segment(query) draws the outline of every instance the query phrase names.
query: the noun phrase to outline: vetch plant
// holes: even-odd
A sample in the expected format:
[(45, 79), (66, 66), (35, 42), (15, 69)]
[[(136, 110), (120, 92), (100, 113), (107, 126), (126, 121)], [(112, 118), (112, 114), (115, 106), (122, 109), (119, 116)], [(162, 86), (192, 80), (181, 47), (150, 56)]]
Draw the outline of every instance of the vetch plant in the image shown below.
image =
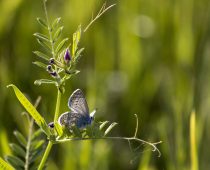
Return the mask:
[[(153, 151), (157, 151), (160, 157), (160, 152), (156, 146), (156, 145), (162, 142), (150, 143), (137, 137), (138, 127), (138, 118), (136, 114), (136, 128), (133, 137), (113, 137), (107, 136), (117, 124), (116, 122), (111, 123), (108, 121), (104, 121), (98, 122), (94, 121), (95, 110), (90, 113), (87, 102), (83, 93), (80, 89), (75, 90), (70, 97), (67, 103), (70, 110), (64, 113), (60, 114), (60, 103), (62, 95), (65, 91), (65, 83), (74, 75), (78, 74), (80, 72), (76, 68), (77, 63), (78, 63), (84, 48), (80, 48), (79, 44), (81, 37), (98, 18), (115, 5), (115, 4), (106, 7), (106, 3), (103, 4), (96, 17), (92, 18), (89, 24), (83, 28), (80, 24), (78, 27), (72, 38), (70, 45), (68, 44), (69, 39), (67, 38), (60, 40), (63, 28), (60, 24), (61, 18), (57, 18), (51, 23), (49, 19), (46, 6), (46, 0), (43, 0), (45, 15), (45, 19), (37, 18), (38, 23), (46, 30), (47, 34), (39, 33), (34, 33), (38, 43), (43, 47), (44, 51), (34, 51), (34, 53), (41, 59), (32, 63), (43, 69), (49, 74), (49, 79), (41, 79), (34, 81), (35, 85), (40, 85), (44, 84), (49, 85), (54, 84), (57, 90), (57, 97), (53, 122), (47, 123), (42, 115), (37, 111), (36, 106), (32, 105), (28, 99), (24, 95), (14, 84), (7, 85), (14, 90), (16, 97), (31, 117), (29, 130), (32, 128), (34, 120), (39, 127), (38, 131), (33, 133), (29, 131), (28, 143), (24, 136), (19, 133), (15, 135), (22, 146), (14, 145), (10, 147), (15, 148), (13, 152), (18, 152), (17, 156), (10, 156), (6, 158), (7, 162), (0, 158), (0, 166), (4, 169), (11, 169), (15, 168), (22, 169), (28, 169), (32, 166), (35, 168), (42, 169), (45, 165), (51, 149), (54, 144), (57, 144), (71, 141), (94, 140), (123, 140), (128, 141), (130, 148), (131, 146), (131, 142), (137, 142), (139, 145), (144, 144), (151, 146)], [(47, 147), (45, 149), (41, 161), (38, 165), (33, 162), (36, 157), (33, 160), (33, 153), (43, 153), (43, 147), (44, 142), (37, 144), (40, 147), (35, 147), (35, 150), (29, 149), (32, 143), (36, 143), (36, 137), (41, 131), (45, 134), (48, 141)], [(22, 144), (24, 140), (25, 145)]]

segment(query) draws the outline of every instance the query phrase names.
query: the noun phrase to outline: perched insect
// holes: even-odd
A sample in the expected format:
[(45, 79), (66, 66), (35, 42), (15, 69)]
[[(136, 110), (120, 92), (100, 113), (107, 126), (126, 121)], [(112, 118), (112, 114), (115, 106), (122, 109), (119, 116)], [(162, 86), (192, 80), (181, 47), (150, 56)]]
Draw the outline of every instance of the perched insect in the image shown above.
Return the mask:
[[(73, 92), (68, 101), (68, 106), (70, 110), (69, 112), (62, 113), (58, 120), (58, 122), (61, 126), (65, 126), (66, 127), (70, 130), (72, 126), (76, 126), (79, 128), (84, 128), (88, 125), (90, 125), (94, 117), (95, 111), (95, 110), (90, 114), (89, 115), (89, 110), (85, 97), (83, 93), (80, 89), (78, 89)], [(52, 122), (48, 124), (48, 125), (53, 128), (54, 126), (54, 124)]]

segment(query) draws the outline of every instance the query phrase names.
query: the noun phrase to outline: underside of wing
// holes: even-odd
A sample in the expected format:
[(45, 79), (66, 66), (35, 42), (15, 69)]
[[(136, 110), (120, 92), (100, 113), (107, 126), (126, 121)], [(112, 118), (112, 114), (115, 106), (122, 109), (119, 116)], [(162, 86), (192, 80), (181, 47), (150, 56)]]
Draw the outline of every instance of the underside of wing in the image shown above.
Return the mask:
[(70, 128), (75, 125), (76, 126), (79, 128), (82, 128), (90, 124), (91, 124), (92, 119), (91, 119), (89, 115), (85, 115), (80, 113), (70, 112), (66, 112), (62, 114), (61, 115), (58, 120), (58, 123), (62, 126), (64, 126), (68, 128), (68, 129), (72, 129)]
[(66, 126), (68, 122), (68, 118), (70, 114), (70, 112), (66, 112), (62, 114), (61, 114), (58, 120), (58, 123), (62, 126)]
[(89, 114), (89, 110), (85, 97), (83, 93), (80, 89), (78, 89), (74, 91), (70, 97), (68, 102), (68, 106), (71, 110), (72, 112), (84, 114)]

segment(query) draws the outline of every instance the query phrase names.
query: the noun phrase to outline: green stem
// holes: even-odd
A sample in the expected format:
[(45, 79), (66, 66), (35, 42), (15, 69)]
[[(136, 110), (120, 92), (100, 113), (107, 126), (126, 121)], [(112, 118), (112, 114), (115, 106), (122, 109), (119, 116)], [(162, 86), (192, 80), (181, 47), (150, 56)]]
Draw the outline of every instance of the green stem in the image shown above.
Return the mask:
[(29, 169), (29, 157), (30, 153), (31, 139), (33, 127), (34, 121), (35, 120), (31, 119), (29, 127), (29, 131), (27, 144), (26, 149), (25, 164), (24, 169), (27, 170)]
[[(43, 157), (39, 166), (38, 170), (44, 169), (43, 168), (48, 157), (48, 156), (53, 144), (50, 140), (46, 149)], [(57, 122), (59, 111), (60, 108), (61, 94), (60, 90), (58, 88), (57, 98), (55, 111), (54, 120), (54, 125), (55, 123), (56, 122)]]
[(48, 29), (50, 41), (52, 53), (53, 58), (55, 58), (54, 41), (53, 42), (52, 32), (52, 28), (50, 23), (49, 20), (47, 9), (46, 4), (47, 0), (43, 0), (45, 14), (46, 20), (48, 27)]
[[(25, 162), (24, 169), (27, 170), (29, 169), (29, 161), (30, 153), (31, 139), (33, 131), (33, 128), (34, 122), (33, 118), (29, 119), (28, 114), (26, 114), (28, 118), (29, 124), (28, 140), (27, 141), (26, 151)], [(35, 108), (37, 108), (41, 100), (41, 97), (39, 96), (36, 101), (34, 105)]]
[(133, 141), (140, 142), (140, 143), (149, 145), (153, 148), (152, 151), (157, 151), (158, 153), (158, 157), (162, 156), (161, 155), (161, 152), (159, 150), (156, 145), (160, 144), (161, 142), (162, 144), (162, 141), (156, 142), (155, 143), (149, 142), (146, 141), (135, 137), (90, 137), (86, 138), (71, 138), (58, 140), (54, 142), (54, 144), (67, 142), (72, 141), (78, 141), (93, 140), (109, 140), (107, 139), (112, 140), (125, 140), (131, 142), (129, 141)]
[(59, 114), (60, 106), (61, 97), (61, 93), (59, 89), (58, 88), (57, 97), (56, 106), (55, 110), (54, 119), (54, 124), (57, 122)]
[(44, 155), (38, 168), (38, 170), (42, 170), (48, 157), (48, 156), (53, 144), (50, 140), (45, 151)]

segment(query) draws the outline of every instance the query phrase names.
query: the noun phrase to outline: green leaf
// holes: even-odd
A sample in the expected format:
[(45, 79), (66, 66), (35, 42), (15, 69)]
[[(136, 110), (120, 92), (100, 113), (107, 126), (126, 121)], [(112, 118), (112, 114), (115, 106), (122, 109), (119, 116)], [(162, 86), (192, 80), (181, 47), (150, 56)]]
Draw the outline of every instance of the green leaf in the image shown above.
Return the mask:
[(47, 55), (39, 51), (33, 51), (34, 54), (43, 59), (47, 61), (49, 61), (50, 57)]
[(15, 85), (11, 84), (6, 87), (12, 87), (19, 101), (22, 105), (33, 118), (39, 127), (42, 128), (45, 133), (49, 136), (51, 134), (47, 125), (44, 119), (39, 113), (36, 109), (23, 94)]
[(100, 131), (101, 130), (106, 126), (109, 121), (106, 121), (102, 122), (102, 123), (99, 127)]
[(14, 170), (14, 168), (0, 157), (0, 169), (3, 170)]
[(38, 141), (34, 141), (31, 145), (31, 150), (30, 148), (31, 152), (33, 150), (37, 150), (41, 147), (43, 147), (43, 144), (46, 142), (44, 140), (40, 140)]
[(62, 40), (58, 45), (55, 51), (56, 54), (62, 49), (65, 44), (65, 43), (70, 39), (66, 38)]
[(33, 35), (37, 38), (43, 40), (47, 42), (50, 42), (49, 38), (43, 34), (39, 33), (34, 33)]
[(89, 137), (102, 137), (103, 136), (103, 132), (101, 131), (100, 130), (99, 125), (97, 123), (93, 122), (91, 126), (87, 126), (86, 129), (86, 135)]
[(30, 155), (30, 160), (29, 158), (30, 163), (34, 163), (37, 159), (40, 155), (41, 156), (44, 150), (44, 148), (40, 150), (37, 150)]
[(40, 39), (37, 39), (37, 41), (42, 47), (50, 52), (51, 52), (51, 48), (50, 47), (47, 43)]
[(78, 137), (82, 138), (82, 134), (79, 128), (75, 125), (71, 127), (71, 131), (72, 130), (74, 135), (77, 137)]
[(77, 31), (73, 34), (73, 38), (72, 53), (73, 58), (74, 57), (77, 50), (79, 41), (80, 41), (81, 35), (81, 25), (79, 25)]
[(52, 29), (55, 29), (57, 27), (61, 20), (60, 16), (59, 18), (57, 18), (53, 21), (52, 25)]
[(37, 61), (33, 62), (32, 63), (38, 66), (39, 67), (46, 69), (47, 67), (47, 65), (41, 62)]
[(43, 20), (41, 18), (37, 18), (38, 23), (45, 28), (48, 29), (47, 23)]
[(117, 124), (116, 122), (115, 122), (111, 124), (106, 130), (104, 134), (105, 137)]
[(14, 143), (10, 144), (10, 146), (13, 152), (22, 157), (25, 158), (26, 153), (24, 149), (18, 145)]
[(24, 147), (26, 147), (27, 143), (26, 139), (19, 131), (15, 131), (13, 132), (20, 144)]
[(74, 59), (75, 63), (76, 61), (77, 63), (80, 58), (81, 54), (84, 49), (85, 48), (82, 48), (76, 52), (76, 55)]
[(32, 141), (36, 140), (40, 138), (42, 134), (42, 130), (41, 129), (37, 129), (39, 130), (36, 130), (33, 134), (31, 138)]
[(76, 52), (76, 57), (75, 55), (76, 58), (79, 57), (84, 50), (86, 48), (82, 48)]
[(47, 84), (54, 84), (58, 83), (52, 80), (46, 79), (38, 79), (40, 80), (35, 80), (34, 84), (36, 85)]
[(24, 162), (19, 158), (15, 156), (6, 156), (5, 159), (12, 165), (16, 167), (24, 167)]
[(62, 26), (60, 27), (59, 27), (57, 31), (55, 33), (53, 37), (53, 40), (54, 42), (57, 41), (57, 40), (60, 36), (62, 32), (63, 28), (63, 26)]

